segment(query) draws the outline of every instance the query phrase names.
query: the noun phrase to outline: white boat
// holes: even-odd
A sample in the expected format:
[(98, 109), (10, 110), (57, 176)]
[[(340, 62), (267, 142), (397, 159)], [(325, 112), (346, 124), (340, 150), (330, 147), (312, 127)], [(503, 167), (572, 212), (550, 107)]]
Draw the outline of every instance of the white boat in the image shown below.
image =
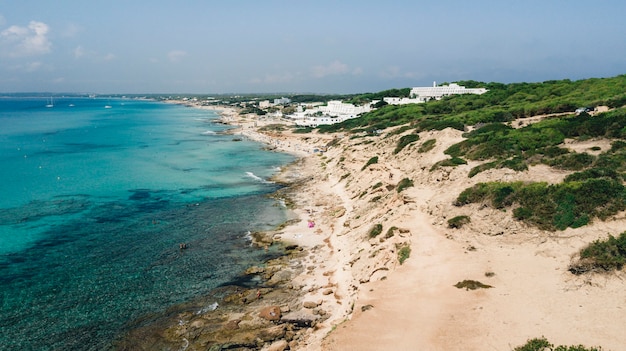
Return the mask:
[(51, 108), (55, 106), (54, 105), (53, 98), (51, 97), (46, 105), (47, 108)]

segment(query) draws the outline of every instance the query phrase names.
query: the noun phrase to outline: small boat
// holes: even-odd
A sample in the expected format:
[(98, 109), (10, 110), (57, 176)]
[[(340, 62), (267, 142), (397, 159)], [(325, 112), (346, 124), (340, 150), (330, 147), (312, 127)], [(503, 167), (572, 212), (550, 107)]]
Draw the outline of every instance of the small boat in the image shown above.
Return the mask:
[(105, 105), (104, 108), (107, 109), (109, 109), (113, 107), (110, 105)]
[(54, 107), (54, 104), (52, 96), (46, 105), (47, 108), (51, 108)]

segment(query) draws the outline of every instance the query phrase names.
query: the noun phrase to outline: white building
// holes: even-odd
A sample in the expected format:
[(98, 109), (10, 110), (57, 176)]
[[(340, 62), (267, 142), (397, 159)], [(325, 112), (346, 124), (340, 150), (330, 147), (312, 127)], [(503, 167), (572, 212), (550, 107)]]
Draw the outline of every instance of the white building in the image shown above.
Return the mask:
[(274, 99), (274, 105), (285, 105), (290, 103), (292, 101), (288, 98), (282, 97), (279, 99)]
[(355, 116), (367, 112), (371, 111), (370, 105), (356, 106), (352, 104), (347, 104), (337, 100), (329, 101), (326, 106), (319, 106), (318, 109), (324, 113), (333, 116), (339, 116), (346, 115)]
[(300, 110), (288, 117), (294, 119), (296, 125), (308, 127), (316, 127), (320, 125), (325, 125), (338, 123), (350, 119), (358, 117), (360, 114), (371, 111), (373, 109), (368, 105), (360, 106), (356, 106), (352, 104), (347, 104), (340, 101), (329, 101), (326, 105), (313, 108), (305, 111)]
[(259, 101), (259, 108), (262, 109), (269, 108), (270, 106), (270, 101), (268, 100), (262, 100), (264, 101)]
[(416, 98), (396, 97), (384, 97), (383, 99), (387, 104), (392, 105), (397, 105), (412, 104), (424, 102)]
[(434, 82), (432, 87), (416, 87), (412, 88), (410, 92), (410, 96), (419, 100), (423, 102), (433, 99), (438, 100), (446, 96), (458, 94), (482, 94), (488, 91), (484, 88), (467, 88), (454, 84), (439, 86)]

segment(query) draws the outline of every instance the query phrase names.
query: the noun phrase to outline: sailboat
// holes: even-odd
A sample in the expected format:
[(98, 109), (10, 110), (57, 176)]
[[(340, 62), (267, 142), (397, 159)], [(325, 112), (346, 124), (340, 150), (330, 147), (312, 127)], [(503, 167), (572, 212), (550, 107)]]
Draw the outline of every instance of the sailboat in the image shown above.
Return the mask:
[(51, 96), (50, 98), (47, 105), (46, 106), (47, 108), (51, 108), (55, 106), (54, 105), (53, 99)]

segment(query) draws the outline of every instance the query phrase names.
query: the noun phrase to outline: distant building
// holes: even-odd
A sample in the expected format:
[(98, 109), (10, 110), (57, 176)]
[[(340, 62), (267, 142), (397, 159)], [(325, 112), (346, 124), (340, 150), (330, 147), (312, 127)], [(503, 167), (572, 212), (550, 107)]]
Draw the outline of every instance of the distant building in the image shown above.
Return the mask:
[(270, 107), (270, 103), (269, 100), (262, 100), (264, 101), (259, 101), (259, 108), (261, 109), (268, 108)]
[(422, 102), (428, 101), (433, 99), (437, 100), (441, 99), (446, 96), (460, 94), (482, 94), (488, 91), (484, 88), (466, 88), (453, 83), (453, 84), (441, 86), (437, 86), (435, 81), (432, 87), (416, 87), (412, 88), (410, 92), (410, 96)]
[(285, 105), (290, 103), (292, 101), (288, 98), (282, 97), (279, 99), (274, 99), (274, 105)]
[(384, 96), (383, 101), (390, 105), (396, 105), (413, 104), (423, 102), (416, 98), (396, 97), (385, 97)]
[(325, 125), (337, 123), (360, 116), (360, 114), (371, 111), (372, 109), (369, 105), (359, 106), (345, 103), (335, 100), (333, 101), (329, 101), (326, 105), (316, 107), (303, 111), (300, 109), (296, 112), (288, 117), (294, 120), (296, 125), (310, 127), (316, 127), (320, 125)]

